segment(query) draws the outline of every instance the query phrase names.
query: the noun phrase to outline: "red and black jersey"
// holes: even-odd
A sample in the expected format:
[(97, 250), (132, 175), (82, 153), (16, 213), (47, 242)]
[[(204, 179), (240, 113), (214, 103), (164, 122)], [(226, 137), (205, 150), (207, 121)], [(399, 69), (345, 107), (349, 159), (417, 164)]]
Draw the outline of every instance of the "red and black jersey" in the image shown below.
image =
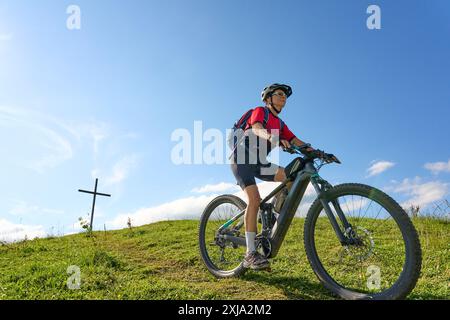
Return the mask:
[[(276, 129), (280, 130), (279, 132), (280, 140), (286, 140), (290, 142), (293, 139), (297, 137), (291, 132), (285, 123), (281, 130), (281, 124), (280, 118), (276, 116), (269, 111), (269, 117), (267, 121), (265, 128), (269, 133)], [(257, 122), (264, 123), (265, 111), (265, 107), (255, 107), (248, 121), (244, 131), (250, 128)]]

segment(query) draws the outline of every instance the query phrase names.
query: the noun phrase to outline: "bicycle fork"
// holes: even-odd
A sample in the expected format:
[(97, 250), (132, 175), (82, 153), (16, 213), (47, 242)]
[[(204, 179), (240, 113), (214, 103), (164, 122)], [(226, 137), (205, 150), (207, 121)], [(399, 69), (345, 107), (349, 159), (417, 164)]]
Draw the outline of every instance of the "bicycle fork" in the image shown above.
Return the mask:
[[(311, 183), (315, 189), (318, 195), (318, 198), (323, 207), (328, 218), (335, 232), (337, 237), (342, 245), (349, 245), (351, 241), (343, 232), (327, 200), (322, 195), (324, 191), (326, 191), (327, 187), (332, 187), (329, 183), (321, 178), (318, 174), (311, 175)], [(343, 212), (341, 208), (338, 199), (330, 201), (334, 208), (338, 217), (342, 224), (346, 233), (352, 230), (352, 225), (348, 221)]]

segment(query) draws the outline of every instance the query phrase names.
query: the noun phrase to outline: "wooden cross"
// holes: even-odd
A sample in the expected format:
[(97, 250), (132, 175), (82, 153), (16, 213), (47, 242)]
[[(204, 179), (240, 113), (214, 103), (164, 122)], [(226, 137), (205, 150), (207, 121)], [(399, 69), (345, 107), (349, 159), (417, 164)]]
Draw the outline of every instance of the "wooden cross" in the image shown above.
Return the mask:
[(92, 192), (93, 191), (82, 190), (80, 189), (77, 191), (82, 192), (92, 194), (94, 195), (93, 200), (92, 210), (91, 214), (90, 229), (92, 230), (93, 225), (94, 207), (95, 209), (96, 196), (98, 195), (110, 197), (112, 196), (110, 194), (98, 193), (97, 190), (98, 178), (96, 178), (94, 191)]

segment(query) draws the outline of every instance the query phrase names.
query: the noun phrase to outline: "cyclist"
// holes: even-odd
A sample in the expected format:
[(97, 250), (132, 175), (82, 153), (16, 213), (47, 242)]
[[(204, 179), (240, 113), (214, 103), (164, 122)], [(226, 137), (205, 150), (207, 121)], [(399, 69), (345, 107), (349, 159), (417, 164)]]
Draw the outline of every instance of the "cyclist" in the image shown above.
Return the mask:
[[(255, 239), (257, 232), (257, 216), (261, 199), (258, 188), (256, 184), (255, 177), (265, 181), (283, 182), (286, 178), (286, 174), (284, 168), (268, 162), (265, 156), (278, 144), (283, 147), (289, 148), (291, 144), (299, 146), (305, 143), (297, 138), (281, 120), (279, 115), (285, 106), (287, 98), (292, 94), (292, 90), (289, 85), (275, 83), (264, 88), (261, 94), (262, 100), (266, 106), (255, 107), (244, 129), (245, 136), (253, 134), (257, 136), (258, 139), (256, 144), (251, 144), (249, 138), (246, 138), (244, 144), (234, 150), (234, 156), (231, 162), (231, 168), (239, 186), (242, 188), (248, 199), (248, 203), (245, 215), (245, 233), (247, 249), (243, 264), (244, 268), (250, 268), (254, 270), (259, 270), (269, 268), (270, 262), (262, 255), (256, 251), (255, 244)], [(267, 143), (267, 154), (260, 154), (260, 138)], [(244, 163), (239, 163), (237, 153), (242, 151), (246, 154)], [(257, 152), (256, 162), (246, 161), (250, 154)], [(313, 151), (313, 147), (306, 150)], [(292, 182), (286, 186), (290, 187)], [(268, 119), (266, 107), (268, 110)]]

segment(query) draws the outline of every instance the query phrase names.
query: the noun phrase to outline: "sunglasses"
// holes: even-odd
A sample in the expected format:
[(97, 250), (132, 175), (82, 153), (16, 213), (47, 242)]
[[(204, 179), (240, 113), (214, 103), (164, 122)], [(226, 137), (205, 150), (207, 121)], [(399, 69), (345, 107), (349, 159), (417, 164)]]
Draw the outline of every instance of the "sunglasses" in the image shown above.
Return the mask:
[(271, 94), (274, 96), (275, 95), (276, 96), (283, 97), (287, 97), (286, 93), (282, 92), (279, 92)]

